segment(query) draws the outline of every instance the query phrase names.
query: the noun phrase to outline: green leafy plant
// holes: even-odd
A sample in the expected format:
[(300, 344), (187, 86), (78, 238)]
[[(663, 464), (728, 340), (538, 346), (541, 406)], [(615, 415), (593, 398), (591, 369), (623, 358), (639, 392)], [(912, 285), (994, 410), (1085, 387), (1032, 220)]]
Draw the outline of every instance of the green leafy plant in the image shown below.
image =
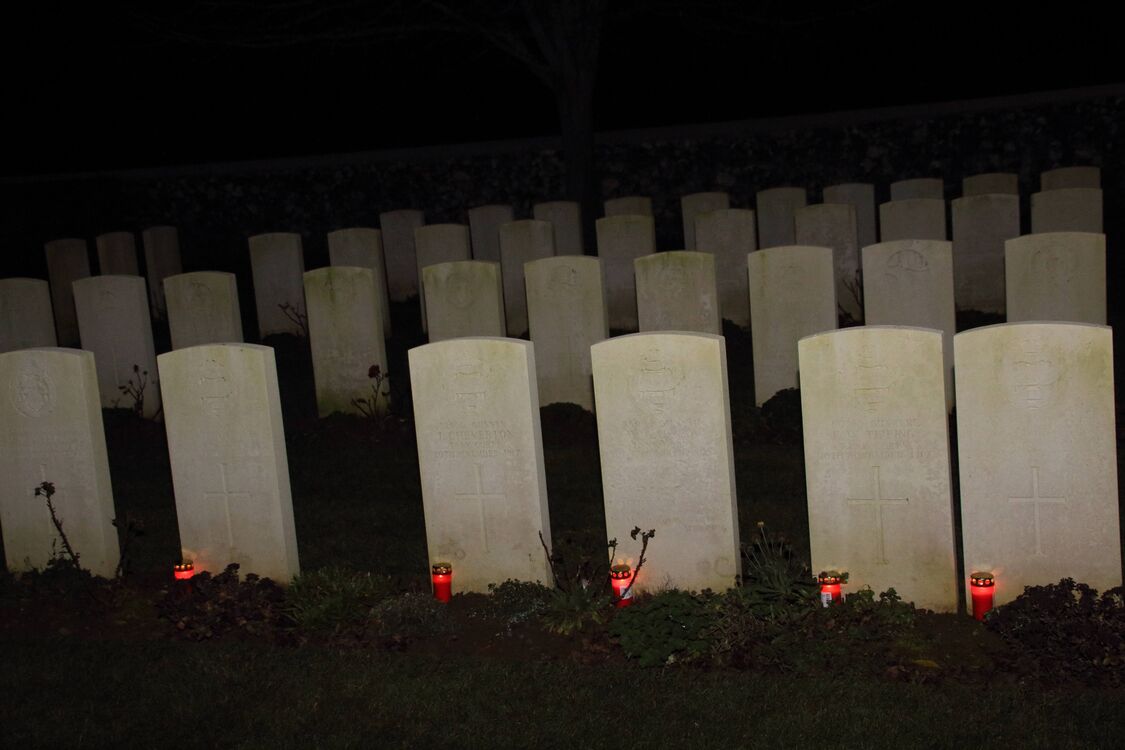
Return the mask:
[(132, 403), (129, 408), (137, 417), (143, 417), (144, 411), (145, 392), (148, 382), (148, 370), (141, 370), (139, 365), (135, 364), (131, 367), (136, 380), (135, 382), (132, 376), (127, 380), (125, 385), (118, 386), (118, 389), (125, 395), (132, 399)]
[(745, 564), (746, 573), (743, 586), (753, 600), (759, 603), (757, 611), (760, 616), (770, 616), (775, 609), (793, 606), (809, 606), (816, 598), (816, 587), (809, 566), (795, 555), (792, 546), (784, 536), (767, 532), (763, 521), (756, 523), (758, 533), (748, 544), (744, 544), (741, 551)]
[(205, 571), (197, 574), (188, 581), (178, 582), (156, 603), (160, 617), (172, 623), (178, 636), (185, 639), (199, 641), (230, 635), (276, 638), (291, 628), (292, 621), (287, 610), (285, 591), (272, 580), (249, 574), (241, 581), (238, 574), (239, 565), (232, 563), (223, 572), (213, 576)]
[(470, 611), (470, 617), (501, 621), (506, 634), (512, 634), (513, 627), (538, 619), (547, 607), (549, 602), (554, 595), (554, 591), (538, 582), (530, 582), (510, 579), (498, 584), (489, 584), (489, 596)]
[(984, 619), (988, 628), (997, 633), (1011, 646), (1008, 663), (1015, 671), (1048, 681), (1071, 680), (1085, 683), (1117, 685), (1125, 683), (1125, 589), (1118, 587), (1100, 594), (1088, 585), (1066, 578), (1055, 584), (1029, 587), (1016, 599), (991, 611)]
[(437, 601), (429, 594), (412, 592), (385, 599), (377, 604), (372, 613), (373, 623), (377, 632), (393, 643), (403, 644), (417, 637), (430, 636), (448, 632), (452, 629), (447, 605)]
[(337, 567), (329, 567), (305, 573), (293, 580), (286, 593), (286, 611), (300, 629), (313, 631), (338, 633), (363, 628), (372, 620), (376, 606), (393, 593), (393, 585), (389, 577)]
[(707, 631), (711, 621), (708, 605), (709, 593), (698, 595), (676, 590), (658, 594), (631, 607), (621, 610), (609, 625), (609, 635), (619, 643), (627, 657), (638, 660), (639, 665), (646, 667), (658, 666), (697, 659), (707, 653), (710, 648)]
[(368, 377), (374, 381), (371, 386), (372, 395), (362, 398), (353, 398), (351, 403), (364, 417), (377, 422), (381, 425), (387, 422), (390, 418), (388, 406), (388, 401), (390, 392), (387, 373), (383, 372), (379, 364), (373, 364), (368, 369)]

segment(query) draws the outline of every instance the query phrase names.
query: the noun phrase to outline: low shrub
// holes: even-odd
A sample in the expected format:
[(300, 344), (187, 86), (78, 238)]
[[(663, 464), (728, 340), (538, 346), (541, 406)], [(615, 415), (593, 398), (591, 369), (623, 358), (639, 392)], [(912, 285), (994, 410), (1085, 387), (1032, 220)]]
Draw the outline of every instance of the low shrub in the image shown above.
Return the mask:
[(510, 579), (498, 584), (489, 584), (489, 596), (482, 599), (470, 612), (470, 617), (500, 621), (503, 625), (505, 633), (510, 635), (514, 627), (538, 619), (543, 613), (552, 594), (552, 590), (538, 582), (529, 582)]
[(672, 589), (639, 601), (634, 605), (619, 611), (608, 627), (610, 636), (620, 644), (627, 657), (637, 660), (641, 666), (650, 667), (695, 660), (709, 652), (711, 645), (707, 633), (712, 617), (707, 604), (712, 595), (708, 592), (698, 595)]
[(1100, 594), (1087, 585), (1066, 577), (1055, 584), (1029, 587), (1016, 599), (995, 609), (986, 616), (986, 624), (1010, 645), (1009, 666), (1017, 672), (1049, 681), (1069, 680), (1092, 684), (1121, 685), (1125, 680), (1125, 589), (1118, 587)]
[(190, 581), (177, 582), (157, 603), (159, 616), (172, 623), (179, 637), (198, 641), (229, 635), (273, 638), (292, 626), (292, 621), (287, 611), (285, 591), (272, 580), (249, 573), (243, 581), (238, 578), (239, 564), (230, 564), (221, 574), (213, 575), (208, 572), (197, 573)]
[(449, 632), (451, 625), (448, 615), (447, 605), (439, 602), (430, 594), (412, 592), (384, 599), (376, 605), (372, 614), (373, 627), (378, 634), (394, 642), (403, 643), (417, 638)]
[(337, 567), (330, 567), (303, 574), (294, 580), (288, 589), (286, 611), (299, 628), (319, 632), (329, 631), (337, 633), (364, 626), (371, 621), (376, 605), (394, 592), (393, 583), (389, 577)]

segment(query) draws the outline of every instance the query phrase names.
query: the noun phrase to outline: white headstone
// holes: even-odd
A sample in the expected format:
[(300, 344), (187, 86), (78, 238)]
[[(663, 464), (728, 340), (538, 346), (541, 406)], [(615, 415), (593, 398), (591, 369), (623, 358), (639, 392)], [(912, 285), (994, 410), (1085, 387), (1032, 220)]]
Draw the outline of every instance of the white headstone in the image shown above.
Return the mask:
[(652, 199), (647, 196), (628, 196), (606, 200), (604, 204), (605, 216), (609, 217), (625, 215), (632, 215), (653, 216)]
[(730, 198), (727, 192), (701, 192), (681, 196), (681, 208), (684, 242), (684, 250), (696, 250), (696, 220), (700, 215), (730, 208)]
[(890, 193), (891, 201), (918, 199), (937, 199), (944, 200), (944, 181), (939, 178), (914, 178), (892, 182), (890, 186)]
[(153, 317), (161, 319), (166, 318), (166, 309), (165, 290), (163, 282), (165, 278), (182, 273), (181, 256), (177, 229), (172, 226), (153, 226), (142, 231), (142, 240), (146, 264), (146, 274)]
[(139, 275), (139, 270), (134, 233), (125, 231), (116, 231), (103, 234), (96, 237), (96, 245), (98, 258), (99, 274), (104, 275)]
[(115, 514), (94, 359), (90, 352), (71, 349), (40, 348), (0, 354), (0, 469), (0, 522), (8, 571), (43, 569), (54, 554), (64, 555), (44, 497), (35, 495), (35, 488), (45, 481), (53, 483), (56, 490), (52, 502), (74, 551), (79, 555), (81, 567), (103, 577), (114, 577), (119, 559), (118, 534), (112, 523)]
[(344, 266), (368, 268), (374, 273), (375, 291), (380, 309), (384, 337), (391, 337), (391, 327), (389, 297), (387, 288), (382, 235), (381, 230), (366, 228), (350, 228), (329, 232), (327, 236), (330, 261), (331, 266)]
[(500, 264), (494, 262), (465, 260), (432, 265), (422, 269), (429, 324), (429, 341), (436, 342), (454, 338), (488, 336), (502, 337), (506, 335), (506, 328)]
[(415, 251), (415, 230), (425, 224), (423, 211), (408, 209), (401, 209), (379, 214), (385, 260), (389, 296), (392, 301), (401, 302), (419, 294), (419, 267), (417, 263)]
[(712, 254), (692, 251), (674, 251), (648, 255), (634, 260), (635, 266), (639, 331), (691, 331), (721, 335), (721, 318), (715, 272), (715, 260)]
[[(375, 274), (370, 268), (342, 266), (331, 266), (304, 273), (305, 298), (308, 310), (309, 340), (312, 358), (319, 416), (324, 417), (336, 412), (360, 413), (352, 400), (373, 398), (371, 368), (377, 365), (382, 373), (389, 372)], [(388, 404), (387, 398), (379, 397), (374, 407), (383, 412)], [(384, 381), (381, 387), (385, 390), (390, 386)]]
[(1070, 232), (1058, 232), (1027, 235), (1009, 240), (1005, 244), (1007, 322), (1036, 321), (1062, 321), (1103, 325), (1107, 323), (1106, 250), (1105, 236), (1101, 234)]
[(598, 258), (583, 256), (558, 256), (529, 262), (524, 266), (528, 305), (529, 332), (534, 348), (540, 404), (544, 406), (558, 402), (574, 403), (589, 411), (594, 410), (590, 357), (590, 346), (609, 337), (601, 264)]
[(722, 317), (745, 329), (749, 324), (749, 307), (745, 268), (747, 254), (756, 250), (756, 228), (754, 211), (746, 209), (725, 209), (699, 215), (696, 220), (696, 245), (698, 251), (714, 254), (717, 281)]
[(275, 334), (308, 335), (302, 322), (306, 314), (303, 285), (304, 262), (301, 235), (294, 233), (269, 233), (249, 237), (249, 245), (253, 285), (260, 338)]
[[(422, 270), (427, 266), (458, 261), (466, 261), (472, 259), (469, 226), (458, 224), (435, 224), (420, 227), (415, 230), (415, 252), (418, 265), (417, 274), (420, 283), (419, 290), (423, 330), (427, 330), (427, 310)], [(498, 252), (495, 261), (499, 261)]]
[(39, 279), (23, 278), (0, 278), (0, 353), (38, 347), (55, 347), (57, 342), (48, 282)]
[(167, 277), (164, 281), (165, 293), (172, 349), (215, 343), (243, 343), (243, 333), (236, 278), (234, 274), (223, 272), (194, 272)]
[(869, 183), (847, 183), (831, 186), (826, 186), (823, 190), (823, 204), (847, 204), (854, 207), (856, 214), (856, 222), (860, 248), (876, 243), (878, 239), (876, 217), (876, 209), (874, 185)]
[(501, 258), (499, 240), (499, 226), (514, 221), (514, 211), (512, 205), (500, 204), (494, 204), (471, 208), (468, 212), (469, 224), (471, 235), (472, 259), (499, 262)]
[(627, 538), (631, 528), (655, 529), (656, 536), (634, 588), (642, 592), (670, 586), (687, 590), (727, 590), (741, 572), (737, 506), (724, 338), (719, 336), (689, 333), (644, 333), (607, 340), (591, 347), (607, 534), (619, 541), (620, 560), (636, 567), (637, 546)]
[(904, 600), (941, 612), (957, 611), (958, 595), (942, 336), (937, 330), (899, 327), (863, 326), (811, 336), (800, 340), (801, 396), (812, 569), (848, 571), (850, 591), (868, 586), (877, 593), (893, 587)]
[(285, 585), (300, 572), (274, 351), (269, 347), (246, 344), (218, 344), (186, 348), (160, 355), (159, 368), (168, 393), (165, 408), (166, 428), (182, 554), (199, 571), (221, 572), (229, 563), (238, 563), (242, 575), (253, 573)]
[(656, 252), (654, 219), (650, 216), (630, 214), (602, 218), (596, 221), (597, 253), (601, 259), (606, 289), (610, 329), (634, 331), (638, 326), (635, 278), (633, 262), (637, 258)]
[(501, 265), (507, 330), (513, 337), (523, 336), (528, 329), (527, 298), (524, 283), (524, 263), (553, 256), (555, 252), (553, 227), (549, 222), (533, 219), (509, 222), (499, 227)]
[(838, 306), (855, 322), (863, 321), (862, 299), (863, 295), (858, 240), (854, 208), (847, 204), (819, 204), (800, 208), (795, 213), (796, 245), (830, 247), (833, 251), (836, 285), (836, 298)]
[(759, 407), (782, 389), (799, 387), (797, 341), (806, 336), (837, 328), (837, 309), (832, 248), (819, 247), (783, 246), (750, 253), (748, 257), (748, 272), (753, 356), (755, 401)]
[(955, 290), (955, 301), (958, 309), (1002, 314), (1005, 309), (1004, 242), (1020, 235), (1019, 200), (1018, 195), (987, 194), (956, 199), (952, 203), (952, 213)]
[(64, 346), (78, 345), (79, 335), (73, 296), (72, 284), (75, 280), (91, 276), (86, 241), (82, 239), (59, 239), (45, 243), (45, 250), (58, 342)]
[(144, 279), (138, 276), (102, 275), (74, 281), (73, 288), (82, 348), (94, 353), (102, 405), (106, 408), (135, 408), (138, 390), (143, 401), (142, 417), (154, 418), (161, 409), (161, 390), (157, 373), (155, 352)]
[(584, 246), (580, 203), (573, 201), (553, 201), (534, 204), (532, 211), (534, 219), (550, 222), (553, 226), (555, 253), (563, 255), (584, 255)]
[(969, 196), (989, 194), (1006, 194), (1019, 195), (1019, 189), (1018, 173), (996, 173), (986, 173), (964, 177), (962, 183), (962, 196)]
[(1000, 606), (1021, 594), (1025, 586), (1052, 584), (1067, 576), (1102, 591), (1122, 585), (1119, 526), (1111, 328), (1067, 323), (1015, 323), (974, 329), (955, 336), (955, 360), (962, 533), (966, 575), (974, 571), (992, 572), (996, 578), (994, 604)]
[(453, 565), (453, 589), (458, 592), (486, 592), (488, 584), (512, 579), (550, 583), (551, 572), (539, 535), (550, 545), (551, 537), (533, 348), (529, 341), (495, 338), (462, 338), (410, 349), (409, 360), (428, 551), (430, 563), (447, 562)]
[(952, 408), (953, 402), (953, 336), (956, 331), (952, 242), (931, 240), (900, 240), (865, 247), (862, 251), (864, 282), (865, 319), (866, 325), (919, 327), (940, 330), (943, 335), (943, 353), (945, 362), (947, 407)]
[(758, 247), (764, 248), (793, 245), (795, 241), (795, 227), (794, 216), (796, 209), (806, 206), (807, 198), (805, 189), (796, 187), (779, 187), (760, 191), (756, 194), (757, 216), (759, 235)]
[(1103, 195), (1101, 190), (1096, 188), (1061, 188), (1032, 194), (1031, 199), (1031, 233), (1064, 232), (1082, 232), (1103, 233)]
[(880, 224), (880, 238), (882, 242), (912, 239), (943, 241), (947, 239), (946, 214), (946, 204), (944, 200), (932, 199), (910, 199), (887, 202), (879, 206)]
[(1040, 176), (1040, 189), (1044, 191), (1069, 188), (1101, 188), (1101, 168), (1090, 166), (1074, 166), (1072, 167), (1062, 167), (1042, 172)]

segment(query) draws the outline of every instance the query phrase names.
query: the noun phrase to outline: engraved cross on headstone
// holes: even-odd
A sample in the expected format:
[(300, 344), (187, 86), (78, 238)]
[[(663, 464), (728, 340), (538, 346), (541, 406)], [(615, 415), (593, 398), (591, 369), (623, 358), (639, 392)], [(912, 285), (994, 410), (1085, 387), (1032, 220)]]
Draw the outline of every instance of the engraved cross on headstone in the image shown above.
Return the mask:
[(478, 463), (474, 467), (475, 487), (472, 492), (464, 493), (455, 493), (455, 498), (463, 498), (476, 501), (478, 505), (483, 546), (484, 551), (489, 551), (488, 536), (486, 517), (485, 502), (491, 500), (505, 501), (507, 496), (503, 493), (488, 493), (484, 491), (482, 473), (482, 465)]
[(204, 491), (203, 496), (204, 501), (220, 500), (223, 509), (227, 534), (227, 542), (230, 549), (234, 548), (230, 508), (230, 500), (235, 499), (240, 499), (248, 501), (252, 495), (247, 492), (232, 491), (229, 487), (226, 472), (226, 463), (219, 463), (219, 469), (221, 480), (221, 491)]
[(873, 466), (874, 498), (847, 498), (846, 502), (850, 505), (857, 506), (869, 505), (875, 507), (876, 533), (876, 563), (881, 565), (889, 563), (886, 558), (884, 521), (883, 508), (888, 505), (901, 505), (908, 504), (910, 498), (884, 498), (882, 494), (880, 470), (880, 466)]
[(1041, 545), (1041, 527), (1040, 508), (1043, 503), (1054, 504), (1065, 504), (1068, 500), (1064, 497), (1040, 496), (1039, 477), (1039, 467), (1031, 467), (1032, 493), (1031, 497), (1009, 497), (1009, 503), (1031, 503), (1034, 510), (1034, 519), (1036, 556), (1044, 556)]

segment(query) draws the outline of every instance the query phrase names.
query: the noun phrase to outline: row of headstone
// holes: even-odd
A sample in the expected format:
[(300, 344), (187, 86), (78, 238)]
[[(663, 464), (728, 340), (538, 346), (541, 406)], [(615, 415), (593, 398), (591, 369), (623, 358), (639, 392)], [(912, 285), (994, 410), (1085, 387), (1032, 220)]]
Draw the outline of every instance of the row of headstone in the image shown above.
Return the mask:
[[(974, 329), (955, 338), (964, 568), (995, 573), (998, 605), (1028, 586), (1070, 576), (1103, 590), (1120, 585), (1111, 331), (1104, 326), (1025, 322)], [(896, 589), (905, 599), (942, 612), (957, 608), (957, 567), (941, 332), (926, 329), (870, 326), (814, 335), (799, 342), (812, 567), (847, 571), (851, 588)], [(723, 589), (734, 584), (740, 570), (738, 514), (723, 338), (705, 333), (651, 333), (615, 338), (591, 346), (608, 535), (620, 539), (634, 526), (662, 531), (638, 582), (639, 590), (666, 587)], [(460, 591), (477, 591), (508, 578), (548, 581), (550, 568), (538, 537), (551, 540), (533, 343), (505, 338), (464, 338), (421, 346), (409, 352), (428, 550), (432, 561), (453, 562)], [(182, 552), (198, 569), (216, 571), (235, 561), (248, 571), (287, 581), (299, 571), (275, 364), (269, 347), (220, 343), (162, 354), (159, 362)], [(51, 480), (59, 514), (91, 570), (107, 576), (116, 568), (118, 549), (93, 354), (49, 347), (0, 354), (0, 379), (9, 397), (0, 401), (0, 518), (10, 570), (45, 565), (56, 538), (45, 504), (34, 499), (34, 487)], [(622, 561), (636, 563), (636, 547), (619, 546)]]
[[(189, 347), (160, 355), (159, 378), (165, 385), (164, 410), (182, 555), (199, 569), (218, 573), (231, 563), (239, 563), (243, 573), (256, 573), (286, 583), (299, 572), (287, 462), (273, 349), (240, 343)], [(0, 400), (0, 523), (8, 570), (18, 572), (42, 567), (64, 552), (45, 499), (35, 491), (45, 481), (54, 485), (53, 507), (83, 567), (106, 578), (116, 575), (120, 552), (102, 417), (102, 400), (94, 352), (61, 348), (35, 348), (0, 354), (0, 382), (6, 397)]]

